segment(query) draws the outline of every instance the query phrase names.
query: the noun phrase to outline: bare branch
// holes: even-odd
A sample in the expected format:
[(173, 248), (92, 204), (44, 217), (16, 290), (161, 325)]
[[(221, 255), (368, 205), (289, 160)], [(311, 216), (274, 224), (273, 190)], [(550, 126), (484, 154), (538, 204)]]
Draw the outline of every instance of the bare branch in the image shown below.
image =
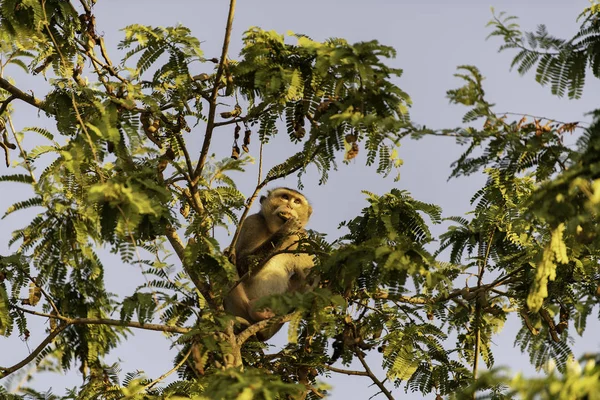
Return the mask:
[(394, 398), (391, 393), (377, 377), (375, 376), (366, 362), (363, 355), (362, 355), (360, 351), (358, 351), (355, 353), (358, 358), (365, 369), (366, 374), (370, 377), (373, 382), (378, 386), (382, 393), (384, 393), (388, 399), (393, 400), (394, 400)]
[[(540, 120), (545, 120), (555, 122), (562, 125), (566, 125), (569, 124), (569, 123), (551, 118), (540, 116), (532, 115), (527, 113), (507, 112), (497, 112), (494, 114), (499, 115), (511, 115), (516, 116), (527, 117)], [(588, 123), (581, 121), (572, 121), (577, 123), (577, 128), (581, 129), (585, 129), (584, 127), (589, 125)]]
[(183, 334), (189, 333), (191, 329), (183, 327), (157, 324), (143, 323), (132, 321), (126, 321), (104, 318), (71, 318), (60, 315), (42, 313), (17, 306), (11, 306), (27, 314), (59, 320), (68, 325), (101, 325), (116, 326), (163, 332)]
[(166, 325), (143, 323), (131, 321), (125, 321), (110, 319), (78, 318), (80, 319), (68, 319), (69, 324), (76, 325), (105, 325), (125, 327), (135, 328), (139, 329), (172, 333), (187, 334), (191, 329), (189, 328)]
[(17, 96), (13, 95), (8, 96), (5, 100), (1, 102), (0, 109), (0, 116), (5, 112), (8, 107), (9, 104), (15, 99), (17, 99)]
[(327, 365), (323, 365), (324, 368), (333, 372), (339, 373), (342, 374), (360, 376), (369, 376), (369, 374), (368, 373), (364, 371), (360, 371), (348, 370), (338, 368)]
[(41, 292), (49, 303), (56, 314), (60, 316), (61, 315), (56, 305), (49, 294), (48, 293), (42, 286), (37, 284), (36, 280), (28, 273), (24, 271), (23, 271), (28, 278), (35, 286), (39, 288)]
[(151, 382), (144, 387), (146, 390), (151, 388), (155, 385), (169, 376), (174, 372), (178, 370), (188, 359), (192, 351), (193, 347), (191, 345), (190, 348), (186, 354), (184, 356), (181, 361), (170, 370), (156, 379)]
[(230, 0), (228, 17), (227, 22), (221, 57), (215, 78), (215, 81), (209, 103), (209, 111), (205, 136), (198, 163), (193, 177), (194, 185), (198, 182), (201, 176), (203, 168), (207, 158), (212, 136), (214, 129), (214, 123), (217, 105), (217, 101), (218, 91), (220, 87), (220, 81), (224, 71), (227, 60), (227, 55), (230, 39), (236, 3), (236, 0)]
[(19, 150), (24, 163), (34, 183), (37, 183), (34, 172), (29, 159), (28, 160), (27, 154), (21, 143), (17, 134), (10, 115), (7, 118), (11, 131), (13, 138), (17, 144)]
[(184, 154), (187, 170), (188, 168), (188, 176), (191, 176), (194, 172), (192, 165), (191, 158), (184, 139), (181, 134), (182, 133), (174, 133), (175, 137), (178, 143)]
[(68, 324), (61, 324), (46, 337), (28, 356), (21, 361), (14, 365), (6, 368), (0, 367), (0, 379), (4, 378), (23, 367), (33, 360), (43, 349), (53, 341), (56, 336), (57, 336), (69, 326)]
[(50, 109), (45, 102), (29, 94), (24, 92), (12, 84), (4, 78), (0, 77), (0, 87), (8, 92), (13, 96), (39, 109), (49, 113), (54, 114)]
[(380, 290), (375, 293), (370, 295), (364, 291), (360, 298), (369, 298), (387, 300), (395, 301), (403, 303), (416, 304), (428, 304), (433, 303), (433, 299), (426, 297), (412, 297), (400, 295), (392, 294), (382, 290)]
[(166, 227), (166, 231), (165, 233), (168, 239), (175, 251), (179, 259), (183, 262), (185, 258), (184, 252), (185, 250), (185, 246), (176, 231), (175, 228), (170, 225)]
[(237, 335), (236, 340), (237, 345), (240, 346), (244, 344), (249, 338), (267, 327), (268, 325), (289, 322), (295, 314), (291, 313), (286, 315), (282, 316), (275, 317), (263, 320), (250, 326), (243, 331)]
[(164, 232), (180, 260), (185, 271), (192, 281), (194, 285), (213, 309), (219, 309), (218, 305), (214, 301), (213, 296), (211, 295), (209, 286), (205, 283), (200, 281), (194, 271), (191, 271), (185, 260), (185, 247), (174, 227), (169, 225)]

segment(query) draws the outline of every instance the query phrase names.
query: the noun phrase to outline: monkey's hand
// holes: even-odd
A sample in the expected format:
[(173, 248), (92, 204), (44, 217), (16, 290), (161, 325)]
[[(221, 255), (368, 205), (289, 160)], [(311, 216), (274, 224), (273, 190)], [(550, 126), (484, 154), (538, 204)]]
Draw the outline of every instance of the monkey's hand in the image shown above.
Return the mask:
[(295, 216), (290, 216), (282, 226), (281, 225), (280, 231), (283, 233), (288, 235), (292, 233), (296, 233), (302, 231), (303, 227), (299, 219)]

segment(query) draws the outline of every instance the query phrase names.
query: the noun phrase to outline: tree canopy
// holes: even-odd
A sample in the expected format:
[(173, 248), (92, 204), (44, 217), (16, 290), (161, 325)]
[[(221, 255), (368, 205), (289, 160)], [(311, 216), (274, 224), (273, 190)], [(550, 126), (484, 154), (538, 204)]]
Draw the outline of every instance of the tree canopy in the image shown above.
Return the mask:
[[(12, 233), (11, 252), (0, 256), (0, 336), (28, 339), (32, 322), (47, 321), (45, 336), (19, 363), (0, 366), (2, 398), (113, 399), (316, 399), (328, 396), (327, 378), (334, 374), (356, 375), (375, 385), (381, 397), (394, 399), (393, 386), (438, 398), (494, 398), (595, 399), (600, 391), (600, 354), (589, 354), (576, 360), (570, 342), (584, 331), (599, 302), (600, 109), (592, 110), (592, 124), (497, 113), (484, 91), (482, 74), (475, 66), (461, 65), (456, 73), (464, 85), (446, 92), (451, 103), (466, 107), (463, 127), (433, 130), (414, 123), (408, 114), (412, 99), (395, 83), (403, 71), (387, 66), (396, 50), (375, 40), (353, 43), (336, 37), (320, 43), (303, 34), (274, 32), (252, 27), (245, 32), (240, 57), (229, 57), (229, 47), (236, 1), (230, 0), (221, 57), (206, 58), (198, 41), (185, 26), (155, 27), (136, 24), (123, 28), (122, 59), (115, 63), (96, 26), (93, 0), (1, 0), (0, 5), (0, 142), (5, 162), (0, 178), (2, 184), (26, 184), (31, 197), (17, 200), (3, 214), (23, 213), (23, 225)], [(363, 212), (342, 224), (346, 233), (336, 240), (310, 230), (299, 249), (314, 256), (321, 285), (305, 293), (288, 293), (261, 299), (259, 306), (274, 310), (276, 317), (245, 327), (225, 312), (221, 301), (239, 281), (232, 254), (242, 222), (265, 187), (287, 176), (297, 176), (299, 187), (327, 183), (332, 171), (364, 151), (366, 164), (391, 179), (388, 193), (367, 193)], [(494, 13), (489, 35), (502, 39), (501, 50), (516, 51), (512, 65), (522, 75), (535, 68), (535, 79), (555, 96), (581, 97), (587, 79), (600, 78), (600, 5), (594, 2), (579, 17), (580, 29), (572, 39), (553, 38), (542, 24), (534, 33), (522, 32), (514, 17)], [(402, 162), (397, 148), (401, 140), (417, 140), (425, 136), (452, 137), (466, 149), (451, 167), (450, 179), (482, 172), (488, 178), (471, 199), (472, 212), (464, 216), (442, 218), (442, 210), (392, 186)], [(174, 361), (163, 360), (165, 375), (153, 377), (105, 363), (106, 356), (140, 329), (155, 331), (181, 350)], [(517, 313), (522, 326), (514, 341), (542, 375), (528, 379), (496, 366), (491, 345), (510, 313)], [(12, 377), (79, 369), (83, 383), (62, 393), (48, 394), (20, 384), (14, 391)], [(145, 281), (131, 293), (113, 294), (106, 288), (107, 251), (141, 270)], [(287, 135), (293, 156), (264, 172), (262, 146), (277, 135)], [(287, 344), (276, 353), (254, 335), (271, 323), (289, 322)], [(19, 68), (26, 74), (47, 77), (47, 93), (31, 93), (10, 75)], [(53, 128), (26, 125), (19, 118), (20, 102), (53, 122)], [(231, 135), (231, 154), (212, 154), (216, 134)], [(238, 189), (239, 179), (257, 180), (255, 191), (247, 197)], [(230, 243), (220, 243), (213, 237), (216, 228), (231, 229)], [(258, 177), (243, 172), (252, 158), (256, 154), (260, 167)], [(580, 134), (576, 149), (563, 144), (563, 136), (571, 131)], [(438, 238), (431, 233), (431, 225), (450, 221), (450, 227)], [(373, 370), (370, 353), (382, 355), (381, 377)], [(308, 181), (304, 173), (311, 165), (321, 173), (317, 182)], [(362, 369), (349, 369), (354, 360)]]

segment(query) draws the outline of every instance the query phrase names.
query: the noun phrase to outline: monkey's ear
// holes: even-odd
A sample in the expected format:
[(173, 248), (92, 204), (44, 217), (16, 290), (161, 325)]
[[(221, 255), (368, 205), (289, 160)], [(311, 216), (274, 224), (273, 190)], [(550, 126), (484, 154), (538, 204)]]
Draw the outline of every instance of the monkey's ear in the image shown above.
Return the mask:
[(264, 196), (261, 196), (259, 201), (261, 205), (266, 199), (266, 196), (262, 195)]
[(312, 215), (313, 209), (311, 205), (310, 204), (308, 205), (307, 216), (308, 218)]

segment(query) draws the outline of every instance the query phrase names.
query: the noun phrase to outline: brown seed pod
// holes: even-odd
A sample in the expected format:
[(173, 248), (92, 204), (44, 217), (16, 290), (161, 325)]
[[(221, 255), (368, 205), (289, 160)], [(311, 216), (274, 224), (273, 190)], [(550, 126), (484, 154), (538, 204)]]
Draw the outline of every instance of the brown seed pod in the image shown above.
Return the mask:
[(27, 305), (33, 306), (37, 305), (40, 300), (42, 295), (41, 290), (34, 282), (30, 282), (29, 287), (29, 297), (26, 299), (22, 299), (22, 304)]
[(159, 160), (157, 167), (159, 173), (161, 173), (167, 168), (168, 164), (169, 164), (167, 159), (163, 157), (162, 156)]
[(296, 124), (294, 128), (294, 135), (297, 139), (301, 139), (305, 136), (306, 132), (305, 128), (304, 127), (297, 124)]
[(560, 309), (559, 320), (559, 324), (556, 325), (556, 331), (560, 334), (567, 328), (568, 328), (569, 317), (569, 313), (567, 308), (562, 305), (561, 305)]
[(151, 133), (156, 133), (158, 130), (160, 126), (160, 119), (156, 118), (148, 128), (148, 132)]
[(353, 144), (352, 142), (351, 148), (346, 152), (345, 159), (347, 161), (354, 159), (358, 154), (359, 152), (359, 147), (357, 143), (355, 141)]
[(350, 144), (353, 143), (357, 142), (357, 135), (353, 134), (347, 134), (345, 137), (345, 141)]
[(168, 147), (165, 152), (165, 157), (172, 161), (176, 158), (176, 154), (175, 153), (171, 147)]
[(240, 149), (237, 145), (233, 145), (235, 146), (232, 146), (232, 150), (231, 159), (232, 157), (235, 161), (236, 160), (239, 158), (240, 154)]
[(140, 121), (145, 132), (148, 133), (155, 133), (158, 128), (160, 124), (160, 120), (158, 118), (152, 121), (151, 120), (151, 114), (148, 112), (142, 112), (140, 115)]
[(186, 218), (189, 216), (190, 210), (190, 206), (188, 202), (186, 201), (185, 201), (180, 209), (180, 212), (183, 217)]
[(247, 146), (250, 144), (250, 139), (252, 132), (250, 129), (246, 129), (245, 131), (244, 138), (244, 145)]
[(191, 129), (188, 125), (183, 114), (179, 114), (177, 118), (177, 124), (180, 131), (183, 130), (184, 130), (189, 133), (190, 131), (191, 133)]
[(201, 74), (193, 76), (192, 78), (194, 81), (198, 81), (203, 82), (209, 79), (211, 77), (206, 73), (201, 73)]
[(240, 135), (240, 133), (239, 133), (241, 129), (242, 128), (238, 125), (236, 125), (234, 131), (234, 136), (235, 140), (239, 139)]
[(240, 106), (238, 105), (236, 105), (234, 109), (234, 110), (220, 113), (220, 116), (225, 119), (230, 118), (234, 118), (240, 115), (241, 115), (242, 110)]
[(243, 151), (247, 153), (249, 152), (249, 148), (244, 144), (242, 146)]

